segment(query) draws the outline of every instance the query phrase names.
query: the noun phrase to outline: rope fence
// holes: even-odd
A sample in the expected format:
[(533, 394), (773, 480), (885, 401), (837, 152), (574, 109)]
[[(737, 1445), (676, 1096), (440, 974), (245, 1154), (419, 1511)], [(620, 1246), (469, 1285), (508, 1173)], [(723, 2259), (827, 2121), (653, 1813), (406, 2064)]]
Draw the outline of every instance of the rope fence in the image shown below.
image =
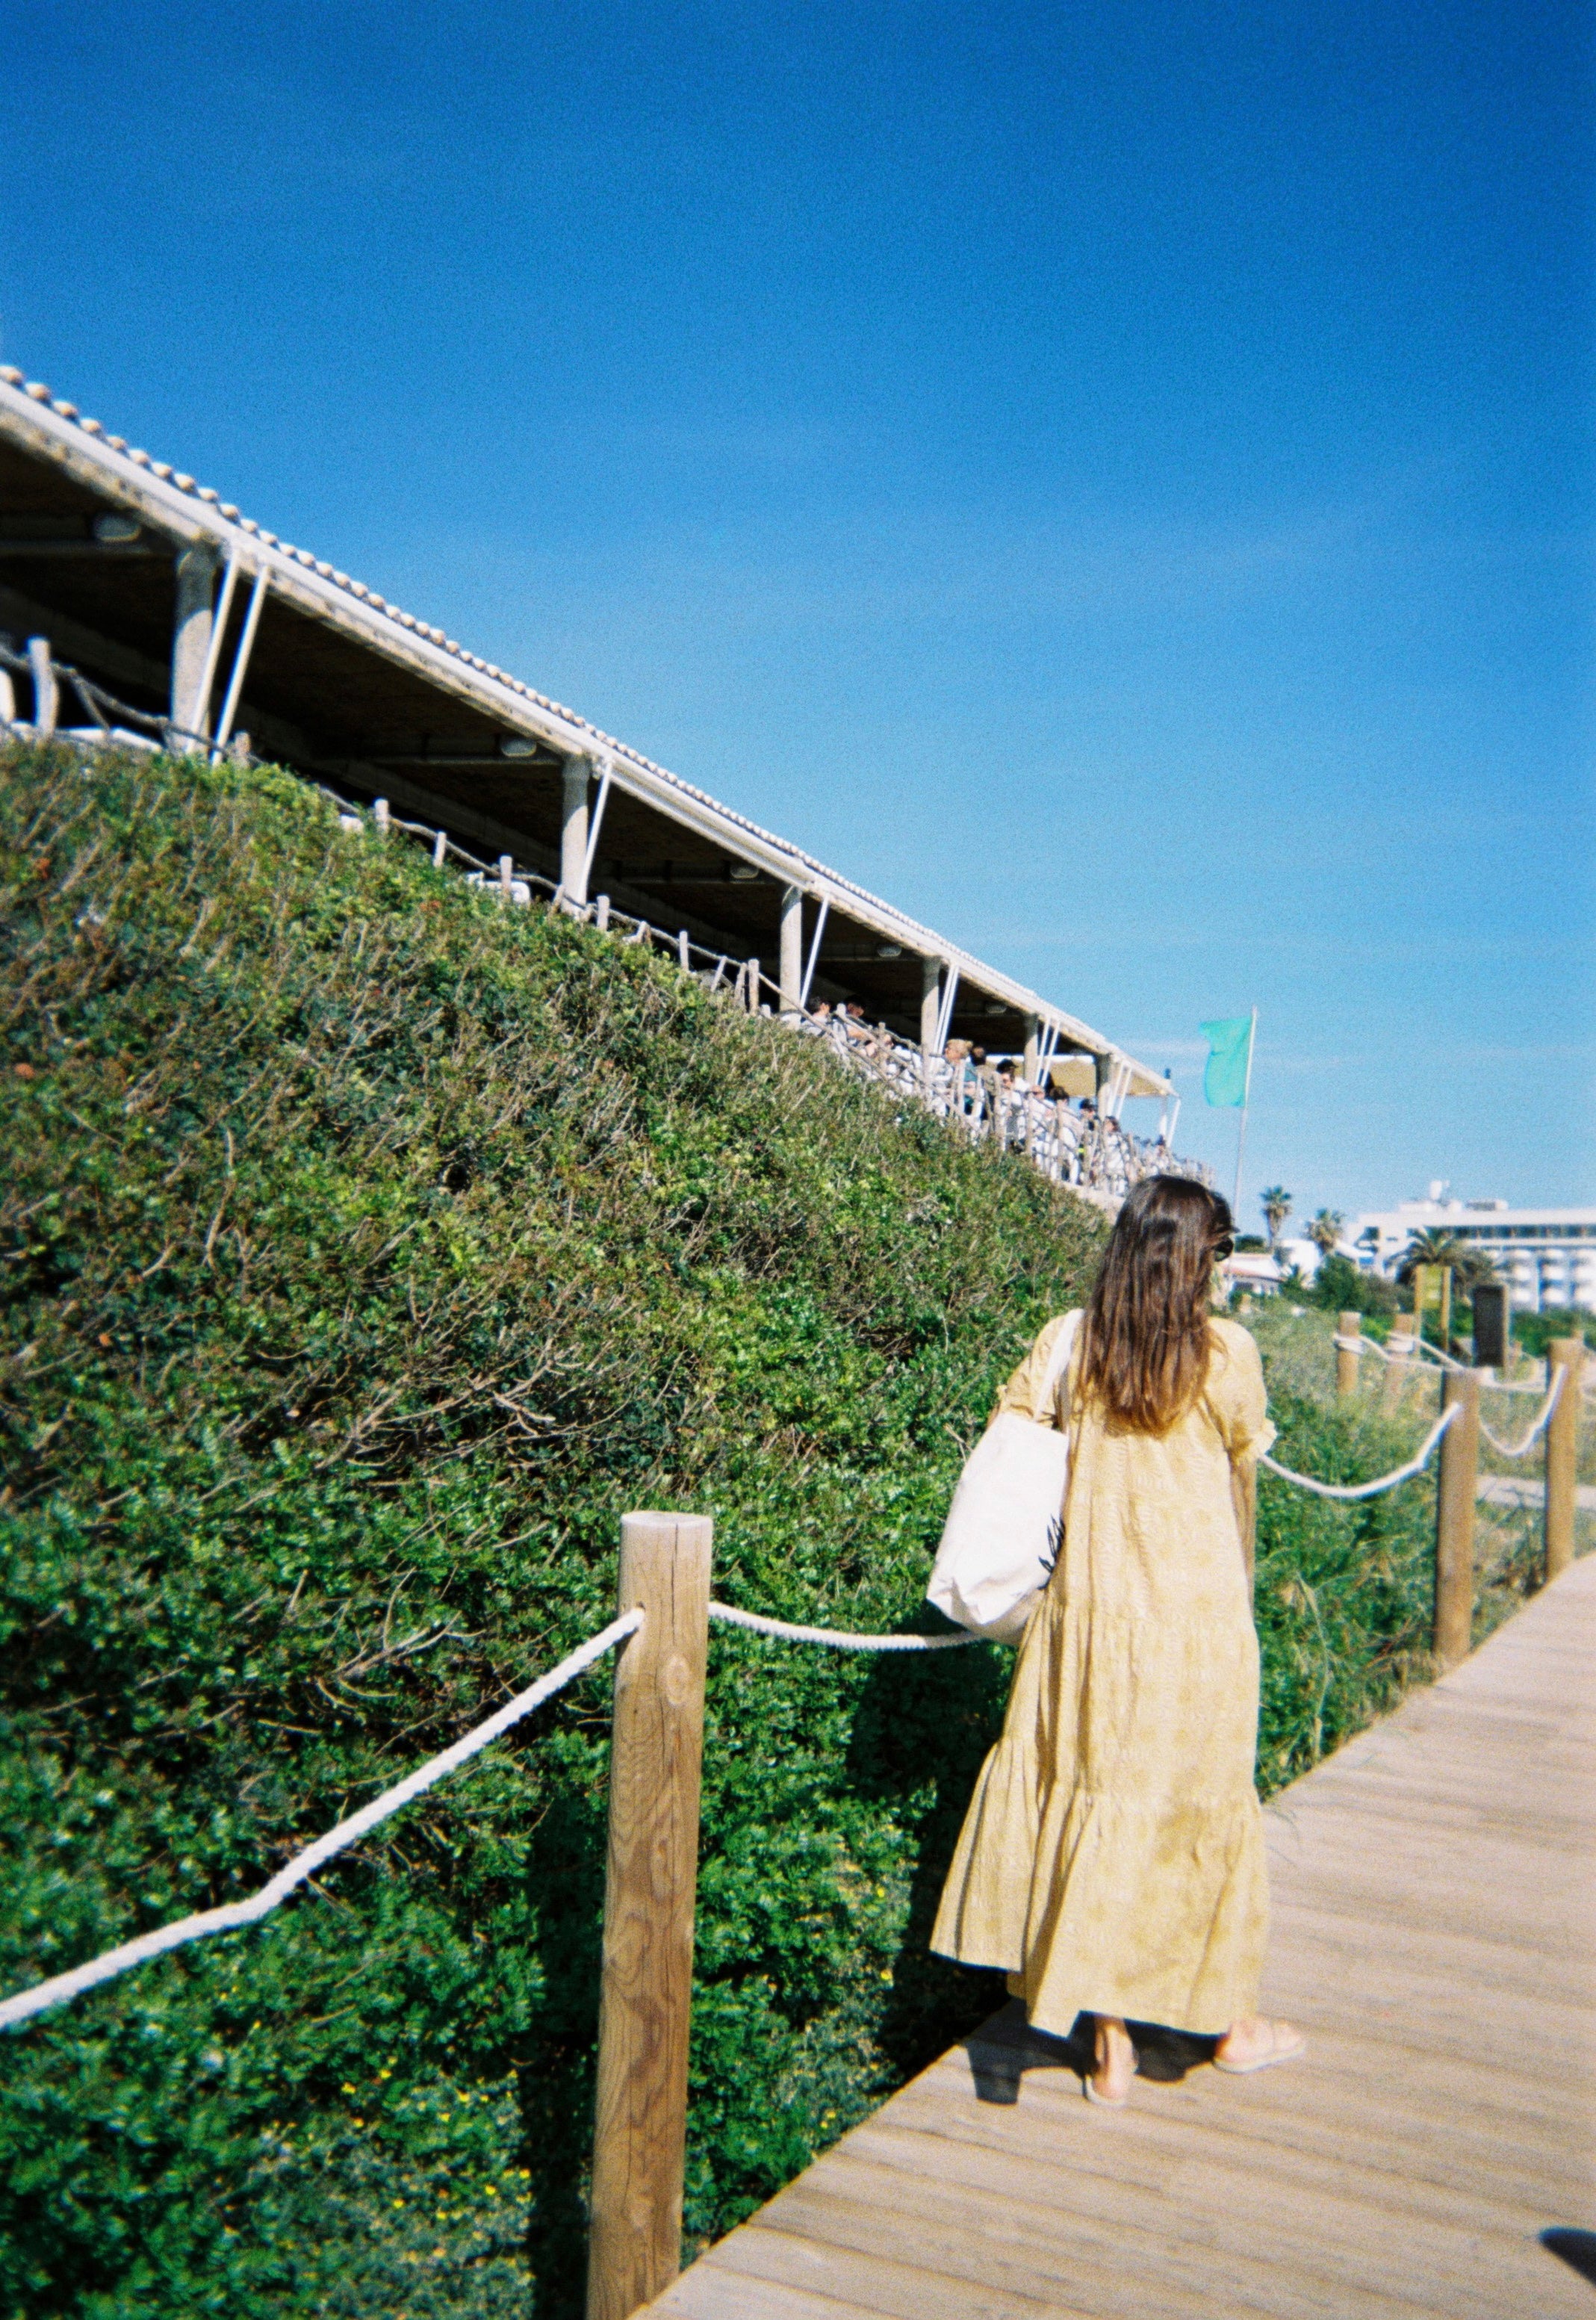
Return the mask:
[(892, 1653), (945, 1650), (983, 1641), (984, 1637), (974, 1634), (932, 1636), (915, 1634), (897, 1635), (864, 1635), (791, 1623), (756, 1614), (712, 1600), (707, 1608), (711, 1621), (776, 1638), (849, 1652)]
[(143, 1962), (191, 1942), (258, 1923), (330, 1861), (486, 1747), (639, 1628), (644, 1615), (635, 1609), (611, 1623), (540, 1679), (460, 1739), (323, 1835), (290, 1861), (269, 1882), (246, 1899), (186, 1917), (122, 1944), (92, 1961), (0, 2001), (0, 2028), (11, 2028)]
[(1419, 1450), (1405, 1464), (1385, 1475), (1359, 1485), (1334, 1485), (1295, 1473), (1263, 1454), (1257, 1463), (1277, 1477), (1320, 1497), (1345, 1501), (1358, 1500), (1383, 1493), (1418, 1474), (1426, 1465), (1432, 1452), (1457, 1418), (1460, 1405), (1455, 1404), (1444, 1411), (1430, 1430)]
[(1502, 1441), (1481, 1418), (1480, 1428), (1483, 1436), (1499, 1455), (1510, 1460), (1525, 1455), (1549, 1424), (1557, 1407), (1568, 1373), (1566, 1366), (1558, 1366), (1554, 1372), (1552, 1383), (1540, 1409), (1530, 1427), (1517, 1444), (1510, 1445)]
[[(184, 1917), (130, 1941), (75, 1969), (0, 2001), (0, 2029), (8, 2029), (161, 1954), (212, 1935), (237, 1930), (260, 1922), (325, 1865), (425, 1791), (476, 1755), (641, 1627), (645, 1614), (636, 1608), (609, 1624), (501, 1709), (300, 1852), (269, 1882), (246, 1899)], [(793, 1624), (712, 1600), (707, 1607), (711, 1621), (782, 1640), (857, 1653), (883, 1654), (946, 1650), (985, 1640), (973, 1633), (945, 1636), (861, 1634)]]
[[(195, 1914), (137, 1937), (78, 1967), (0, 2001), (0, 2029), (12, 2028), (159, 1955), (202, 1938), (258, 1924), (324, 1866), (419, 1796), (476, 1755), (641, 1627), (645, 1612), (635, 1608), (612, 1621), (485, 1721), (304, 1848), (256, 1893), (243, 1900)], [(705, 1605), (707, 1622), (782, 1641), (854, 1654), (913, 1654), (951, 1650), (986, 1640), (980, 1635), (865, 1634), (790, 1622), (710, 1599)], [(1265, 1454), (1257, 1464), (1279, 1480), (1323, 1499), (1351, 1503), (1388, 1492), (1420, 1473), (1452, 1427), (1468, 1413), (1461, 1399), (1446, 1407), (1412, 1457), (1396, 1470), (1360, 1484), (1334, 1484), (1293, 1471)], [(1522, 1457), (1550, 1426), (1561, 1400), (1568, 1368), (1558, 1366), (1537, 1417), (1518, 1445), (1502, 1444), (1474, 1413), (1474, 1428), (1506, 1457)]]

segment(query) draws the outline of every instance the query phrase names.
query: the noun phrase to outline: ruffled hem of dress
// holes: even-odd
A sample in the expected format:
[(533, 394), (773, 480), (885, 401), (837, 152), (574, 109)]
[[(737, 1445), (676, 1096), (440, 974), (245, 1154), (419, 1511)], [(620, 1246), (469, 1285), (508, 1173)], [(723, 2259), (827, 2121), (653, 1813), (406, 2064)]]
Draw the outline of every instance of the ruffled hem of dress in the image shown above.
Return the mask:
[[(1202, 2031), (1252, 2010), (1261, 1973), (1268, 1914), (1260, 1808), (1253, 1790), (1213, 1801), (1132, 1799), (1077, 1790), (1038, 1809), (1030, 1750), (1006, 1739), (989, 1754), (942, 1896), (929, 1945), (940, 1954), (1018, 1977), (1037, 2026), (1065, 2035), (1082, 2007)], [(1195, 1961), (1172, 1971), (1170, 1955)]]

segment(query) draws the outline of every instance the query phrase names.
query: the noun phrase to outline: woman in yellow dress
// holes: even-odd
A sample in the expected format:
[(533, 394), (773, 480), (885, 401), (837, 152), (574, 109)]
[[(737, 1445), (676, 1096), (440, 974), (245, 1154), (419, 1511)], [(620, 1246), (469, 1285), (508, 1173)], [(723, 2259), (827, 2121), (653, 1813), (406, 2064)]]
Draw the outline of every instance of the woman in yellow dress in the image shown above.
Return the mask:
[(1158, 1176), (1136, 1186), (1121, 1208), (1071, 1357), (1048, 1409), (1037, 1402), (1061, 1318), (1047, 1325), (998, 1404), (1070, 1432), (1072, 1453), (1059, 1557), (1020, 1648), (1002, 1735), (983, 1767), (943, 1893), (930, 1946), (964, 1962), (1004, 1970), (1035, 2026), (1065, 2037), (1083, 2012), (1095, 2017), (1095, 2069), (1083, 2082), (1090, 2099), (1122, 2104), (1137, 2065), (1127, 2018), (1217, 2036), (1216, 2065), (1241, 2072), (1290, 2059), (1303, 2047), (1294, 2028), (1256, 2014), (1269, 1914), (1264, 1840), (1255, 1776), (1260, 1663), (1240, 1532), (1259, 1455), (1274, 1441), (1257, 1346), (1244, 1328), (1211, 1312), (1215, 1262), (1229, 1249), (1229, 1206), (1192, 1180)]

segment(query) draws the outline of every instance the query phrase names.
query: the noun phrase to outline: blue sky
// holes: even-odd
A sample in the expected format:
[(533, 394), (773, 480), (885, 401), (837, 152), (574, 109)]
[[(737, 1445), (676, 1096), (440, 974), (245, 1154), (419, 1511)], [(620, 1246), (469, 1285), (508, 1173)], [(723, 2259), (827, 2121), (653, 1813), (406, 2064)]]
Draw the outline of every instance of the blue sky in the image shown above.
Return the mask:
[(1202, 1108), (1200, 1018), (1261, 1010), (1246, 1192), (1282, 1180), (1303, 1210), (1384, 1204), (1444, 1176), (1464, 1195), (1593, 1199), (1590, 13), (1513, 5), (679, 7), (280, 5), (267, 10), (35, 8), (0, 102), (9, 226), (0, 253), (0, 355), (305, 543), (1177, 1072), (1183, 1144), (1229, 1169), (1235, 1118)]

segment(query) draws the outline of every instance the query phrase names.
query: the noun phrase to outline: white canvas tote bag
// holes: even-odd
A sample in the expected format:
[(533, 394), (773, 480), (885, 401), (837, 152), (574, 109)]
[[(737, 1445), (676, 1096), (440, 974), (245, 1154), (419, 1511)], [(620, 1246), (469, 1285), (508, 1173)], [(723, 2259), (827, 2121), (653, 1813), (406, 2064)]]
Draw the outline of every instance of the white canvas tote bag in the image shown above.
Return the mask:
[[(1018, 1641), (1052, 1570), (1059, 1542), (1069, 1460), (1068, 1432), (1011, 1411), (998, 1414), (967, 1458), (956, 1488), (927, 1591), (927, 1599), (953, 1621), (1000, 1641)], [(1038, 1392), (1038, 1407), (1049, 1408), (1074, 1346), (1082, 1314), (1072, 1310), (1057, 1334)]]

